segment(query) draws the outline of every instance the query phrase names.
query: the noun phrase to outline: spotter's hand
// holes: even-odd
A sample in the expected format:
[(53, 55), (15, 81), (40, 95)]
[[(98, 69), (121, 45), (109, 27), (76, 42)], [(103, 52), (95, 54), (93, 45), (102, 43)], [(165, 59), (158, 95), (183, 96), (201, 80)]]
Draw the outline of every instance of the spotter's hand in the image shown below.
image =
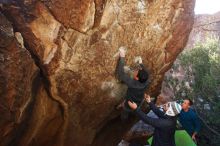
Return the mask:
[(147, 94), (145, 94), (144, 97), (146, 102), (149, 103), (151, 102), (151, 97)]
[(128, 104), (132, 110), (138, 109), (137, 108), (137, 104), (134, 102), (128, 101)]

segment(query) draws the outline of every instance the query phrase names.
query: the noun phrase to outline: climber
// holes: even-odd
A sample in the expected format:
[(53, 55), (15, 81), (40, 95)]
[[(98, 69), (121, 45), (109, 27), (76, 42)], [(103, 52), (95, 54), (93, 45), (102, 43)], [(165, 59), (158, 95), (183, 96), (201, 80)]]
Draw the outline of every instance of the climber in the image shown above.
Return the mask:
[(185, 99), (183, 103), (182, 104), (182, 109), (179, 116), (179, 120), (182, 126), (192, 138), (197, 144), (197, 138), (196, 140), (197, 135), (201, 128), (201, 124), (199, 119), (197, 115), (191, 107), (193, 104), (192, 100), (190, 99)]
[(131, 109), (129, 107), (127, 102), (130, 101), (134, 102), (139, 106), (143, 100), (144, 98), (144, 92), (148, 86), (149, 84), (149, 77), (148, 72), (142, 63), (142, 61), (141, 57), (136, 58), (136, 63), (138, 63), (139, 67), (138, 69), (134, 71), (133, 76), (133, 78), (132, 78), (127, 74), (125, 73), (124, 68), (125, 62), (125, 58), (126, 48), (124, 47), (120, 47), (119, 50), (119, 59), (117, 71), (117, 74), (120, 80), (125, 83), (128, 87), (125, 99), (122, 104), (121, 104), (116, 108), (120, 108), (121, 105), (124, 109), (124, 114), (122, 114), (122, 119), (126, 119), (130, 111), (131, 113)]
[(145, 94), (145, 100), (149, 105), (152, 110), (158, 117), (159, 118), (153, 118), (149, 117), (143, 112), (141, 110), (137, 105), (136, 103), (129, 101), (128, 103), (131, 109), (135, 111), (136, 115), (143, 121), (148, 124), (153, 126), (155, 128), (153, 136), (152, 146), (175, 146), (175, 142), (174, 137), (176, 127), (177, 115), (180, 113), (181, 109), (181, 105), (175, 102), (167, 102), (163, 108), (164, 112), (162, 111), (157, 107), (154, 104), (151, 100), (150, 96)]

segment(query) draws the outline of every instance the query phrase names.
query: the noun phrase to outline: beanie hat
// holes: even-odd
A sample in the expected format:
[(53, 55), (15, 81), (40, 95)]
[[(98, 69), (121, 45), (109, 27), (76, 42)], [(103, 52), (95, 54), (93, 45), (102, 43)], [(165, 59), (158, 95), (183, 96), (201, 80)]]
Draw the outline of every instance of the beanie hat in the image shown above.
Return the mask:
[(166, 111), (166, 115), (171, 116), (175, 116), (179, 114), (182, 108), (181, 109), (181, 105), (176, 102), (170, 102), (166, 103), (168, 104), (168, 110)]

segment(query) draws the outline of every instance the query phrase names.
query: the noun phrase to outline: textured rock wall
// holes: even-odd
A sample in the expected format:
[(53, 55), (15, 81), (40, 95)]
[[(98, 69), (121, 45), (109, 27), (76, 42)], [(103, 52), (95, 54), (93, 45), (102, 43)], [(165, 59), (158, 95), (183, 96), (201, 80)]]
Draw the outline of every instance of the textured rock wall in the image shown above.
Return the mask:
[[(24, 49), (23, 39), (20, 33), (17, 32), (14, 34), (12, 27), (9, 21), (0, 13), (1, 33), (0, 54), (1, 52), (0, 69), (0, 90), (1, 88), (0, 97), (0, 113), (1, 111), (0, 126), (1, 130), (0, 135), (1, 139), (0, 146), (11, 145), (41, 145), (42, 142), (44, 146), (49, 140), (50, 142), (52, 138), (57, 132), (62, 123), (62, 117), (60, 109), (58, 103), (49, 98), (47, 93), (42, 82), (40, 71), (35, 64), (35, 63), (29, 52), (25, 47)], [(36, 140), (40, 139), (39, 143), (36, 144)], [(47, 132), (49, 137), (44, 137)]]
[[(149, 69), (151, 73), (152, 82), (147, 92), (155, 96), (159, 91), (164, 74), (171, 66), (177, 55), (181, 52), (185, 45), (192, 27), (194, 14), (193, 11), (195, 2), (192, 0), (85, 0), (81, 1), (75, 0), (17, 0), (1, 5), (1, 11), (5, 16), (1, 15), (1, 22), (7, 26), (7, 32), (1, 30), (1, 38), (0, 43), (2, 60), (1, 63), (1, 86), (1, 117), (2, 115), (0, 126), (4, 130), (0, 134), (2, 145), (17, 145), (24, 146), (55, 145), (59, 146), (86, 145), (90, 144), (97, 145), (115, 145), (123, 132), (129, 124), (123, 124), (117, 121), (109, 122), (118, 116), (119, 112), (114, 110), (114, 106), (121, 101), (127, 88), (115, 79), (115, 70), (117, 58), (113, 57), (119, 46), (126, 46), (128, 49), (126, 58), (128, 65), (132, 65), (134, 57), (141, 55), (144, 63)], [(22, 50), (14, 56), (12, 54), (18, 50)], [(11, 56), (8, 60), (4, 60), (6, 55)], [(7, 107), (4, 111), (4, 107), (7, 102)], [(11, 62), (12, 65), (6, 66)]]

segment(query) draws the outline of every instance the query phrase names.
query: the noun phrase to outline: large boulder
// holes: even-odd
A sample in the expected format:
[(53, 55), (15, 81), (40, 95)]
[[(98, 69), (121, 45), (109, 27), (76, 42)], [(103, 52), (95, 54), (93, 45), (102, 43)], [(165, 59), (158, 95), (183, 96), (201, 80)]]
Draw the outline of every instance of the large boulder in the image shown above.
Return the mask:
[[(28, 115), (27, 111), (29, 103), (32, 102), (32, 88), (31, 88), (34, 83), (34, 79), (37, 74), (37, 69), (29, 53), (25, 48), (21, 48), (21, 46), (18, 41), (14, 36), (13, 28), (11, 24), (1, 12), (0, 15), (0, 35), (0, 83), (1, 81), (0, 88), (0, 111), (1, 115), (0, 122), (1, 133), (0, 131), (1, 140), (0, 145), (7, 145), (13, 140), (13, 136), (20, 131), (19, 127), (23, 126), (21, 124), (26, 120)], [(13, 129), (17, 129), (17, 133), (15, 130)]]
[[(137, 56), (142, 56), (144, 64), (150, 71), (152, 81), (147, 91), (150, 95), (155, 95), (159, 93), (160, 87), (165, 73), (172, 65), (177, 56), (183, 49), (186, 43), (193, 24), (194, 12), (194, 0), (96, 0), (85, 0), (81, 1), (75, 0), (20, 0), (10, 5), (3, 5), (2, 10), (5, 15), (12, 23), (15, 30), (20, 32), (24, 40), (25, 51), (30, 53), (32, 57), (31, 62), (36, 64), (39, 70), (41, 71), (39, 75), (42, 79), (35, 97), (35, 101), (31, 106), (33, 115), (28, 118), (28, 124), (27, 129), (20, 134), (20, 138), (16, 140), (14, 144), (23, 146), (28, 145), (34, 146), (45, 145), (69, 146), (90, 145), (116, 145), (119, 141), (124, 132), (131, 124), (122, 124), (118, 118), (119, 112), (113, 108), (122, 100), (127, 88), (117, 80), (115, 76), (115, 70), (117, 62), (117, 57), (114, 57), (120, 46), (126, 46), (128, 49), (126, 59), (129, 66), (133, 66), (133, 59)], [(35, 88), (31, 82), (33, 82), (33, 75), (30, 73), (23, 76), (25, 80), (29, 80), (28, 84), (24, 82), (19, 83), (28, 89)], [(31, 91), (25, 90), (26, 94), (22, 95), (22, 98), (31, 98)], [(21, 66), (28, 68), (30, 64), (26, 61), (21, 61)], [(25, 70), (17, 70), (15, 75), (25, 74)], [(9, 89), (2, 87), (3, 91), (7, 92)], [(30, 69), (34, 73), (35, 68)], [(8, 74), (15, 71), (9, 71)], [(13, 93), (17, 94), (18, 90)]]
[[(1, 26), (0, 32), (1, 36), (0, 47), (0, 91), (0, 112), (1, 116), (0, 121), (0, 126), (1, 130), (0, 135), (1, 139), (0, 144), (1, 146), (14, 145), (29, 145), (33, 144), (40, 145), (43, 141), (42, 145), (44, 145), (49, 141), (58, 134), (63, 122), (60, 109), (58, 103), (50, 98), (43, 84), (43, 80), (41, 76), (40, 71), (37, 67), (29, 52), (24, 46), (23, 38), (20, 32), (14, 32), (11, 24), (1, 12), (0, 15), (0, 20)], [(43, 137), (48, 133), (49, 133), (48, 137)], [(39, 139), (41, 141), (35, 141)], [(46, 129), (43, 127), (47, 127)]]

